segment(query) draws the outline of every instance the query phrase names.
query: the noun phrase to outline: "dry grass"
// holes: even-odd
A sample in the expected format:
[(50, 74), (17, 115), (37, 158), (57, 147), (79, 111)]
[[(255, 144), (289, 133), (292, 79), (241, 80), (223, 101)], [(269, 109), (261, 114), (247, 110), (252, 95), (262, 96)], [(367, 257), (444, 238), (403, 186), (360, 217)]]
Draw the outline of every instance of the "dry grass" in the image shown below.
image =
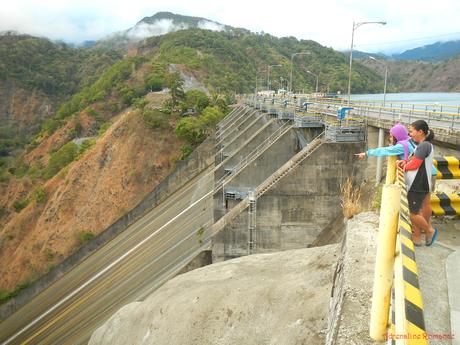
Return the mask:
[(359, 186), (355, 186), (352, 178), (348, 178), (341, 186), (341, 204), (343, 212), (345, 219), (350, 219), (355, 215), (360, 213), (363, 209), (361, 202), (363, 183)]

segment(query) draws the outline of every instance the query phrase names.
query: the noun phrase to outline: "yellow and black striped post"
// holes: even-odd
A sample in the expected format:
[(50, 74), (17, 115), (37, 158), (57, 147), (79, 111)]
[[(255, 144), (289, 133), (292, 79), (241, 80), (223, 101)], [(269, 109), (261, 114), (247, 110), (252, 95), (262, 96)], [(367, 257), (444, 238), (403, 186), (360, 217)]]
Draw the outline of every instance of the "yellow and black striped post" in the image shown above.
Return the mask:
[(399, 221), (394, 272), (394, 300), (392, 306), (394, 313), (394, 325), (390, 325), (389, 338), (389, 344), (422, 345), (429, 344), (426, 331), (424, 319), (422, 296), (420, 289), (418, 272), (415, 257), (415, 251), (412, 239), (412, 233), (407, 198), (407, 192), (403, 169), (397, 168), (397, 179), (396, 183), (401, 187), (401, 204), (399, 216)]
[(452, 156), (446, 156), (442, 157), (436, 157), (433, 161), (433, 163), (436, 167), (438, 171), (436, 178), (439, 179), (460, 179), (460, 165), (459, 158)]
[(431, 196), (431, 203), (432, 213), (437, 216), (446, 215), (460, 215), (460, 193), (454, 194), (437, 193), (433, 193)]

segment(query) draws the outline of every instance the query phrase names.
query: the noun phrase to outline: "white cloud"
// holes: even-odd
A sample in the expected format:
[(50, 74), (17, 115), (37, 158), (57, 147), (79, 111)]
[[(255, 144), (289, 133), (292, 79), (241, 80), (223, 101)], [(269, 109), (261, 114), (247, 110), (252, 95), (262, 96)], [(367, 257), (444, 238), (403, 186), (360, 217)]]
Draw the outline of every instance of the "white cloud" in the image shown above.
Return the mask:
[(210, 30), (215, 31), (220, 31), (225, 30), (225, 29), (224, 25), (218, 24), (218, 23), (206, 20), (202, 20), (198, 22), (198, 27), (202, 29)]
[[(438, 0), (434, 2), (430, 0), (342, 0), (300, 1), (288, 0), (277, 2), (235, 0), (231, 2), (219, 0), (196, 0), (192, 2), (183, 0), (159, 0), (155, 1), (139, 0), (124, 1), (116, 0), (73, 0), (69, 1), (43, 0), (39, 2), (31, 0), (19, 0), (13, 2), (3, 3), (0, 15), (0, 31), (13, 29), (22, 32), (70, 41), (79, 41), (87, 39), (98, 39), (109, 34), (132, 27), (145, 16), (150, 16), (160, 11), (170, 11), (175, 13), (202, 17), (225, 24), (248, 29), (252, 31), (262, 31), (278, 36), (293, 36), (304, 39), (311, 39), (336, 49), (350, 49), (352, 21), (374, 21), (385, 20), (389, 23), (385, 26), (369, 25), (360, 27), (355, 33), (355, 48), (368, 51), (396, 50), (436, 41), (436, 38), (417, 40), (422, 37), (435, 37), (443, 34), (460, 32), (457, 17), (460, 12), (460, 0)], [(449, 36), (440, 36), (441, 40), (460, 38), (460, 34)], [(148, 34), (148, 28), (144, 28), (135, 34)], [(217, 29), (217, 25), (203, 24), (210, 29)]]

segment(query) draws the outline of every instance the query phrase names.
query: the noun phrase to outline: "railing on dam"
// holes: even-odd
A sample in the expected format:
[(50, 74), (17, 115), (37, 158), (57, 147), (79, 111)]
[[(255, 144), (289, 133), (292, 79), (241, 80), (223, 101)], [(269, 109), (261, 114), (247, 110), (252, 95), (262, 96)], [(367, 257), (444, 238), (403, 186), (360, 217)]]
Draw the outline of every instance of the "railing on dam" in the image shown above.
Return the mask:
[(270, 97), (253, 97), (248, 103), (252, 101), (254, 105), (261, 109), (263, 104), (267, 102), (274, 105), (278, 104), (286, 108), (290, 108), (298, 111), (302, 110), (302, 104), (309, 104), (311, 109), (316, 113), (324, 115), (336, 116), (339, 109), (343, 107), (351, 107), (350, 117), (356, 117), (396, 122), (410, 123), (416, 120), (421, 119), (426, 120), (431, 127), (451, 131), (460, 131), (460, 107), (456, 106), (433, 104), (417, 104), (398, 102), (388, 102), (384, 105), (376, 101), (352, 101), (349, 105), (346, 100), (339, 98), (317, 98), (306, 95), (296, 95), (296, 98), (292, 97), (282, 97), (275, 95)]
[(403, 170), (395, 167), (396, 157), (389, 157), (386, 182), (383, 186), (379, 230), (372, 302), (370, 328), (370, 337), (377, 341), (388, 340), (390, 344), (428, 344), (424, 319), (422, 296), (419, 284), (419, 278), (416, 261), (414, 245), (412, 239), (412, 232), (407, 199), (407, 192)]

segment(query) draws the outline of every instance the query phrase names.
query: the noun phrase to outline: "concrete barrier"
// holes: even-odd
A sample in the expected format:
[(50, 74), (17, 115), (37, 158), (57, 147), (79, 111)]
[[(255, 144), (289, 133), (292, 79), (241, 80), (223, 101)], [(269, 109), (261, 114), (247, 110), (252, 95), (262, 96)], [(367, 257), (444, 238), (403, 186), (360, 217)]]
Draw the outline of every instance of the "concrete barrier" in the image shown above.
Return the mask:
[(438, 171), (436, 178), (439, 179), (460, 179), (460, 165), (459, 158), (452, 156), (446, 156), (442, 157), (436, 157), (433, 161), (433, 163), (436, 167)]
[(432, 211), (433, 215), (441, 216), (442, 215), (460, 215), (460, 195), (458, 194), (432, 193), (431, 196), (431, 203)]

